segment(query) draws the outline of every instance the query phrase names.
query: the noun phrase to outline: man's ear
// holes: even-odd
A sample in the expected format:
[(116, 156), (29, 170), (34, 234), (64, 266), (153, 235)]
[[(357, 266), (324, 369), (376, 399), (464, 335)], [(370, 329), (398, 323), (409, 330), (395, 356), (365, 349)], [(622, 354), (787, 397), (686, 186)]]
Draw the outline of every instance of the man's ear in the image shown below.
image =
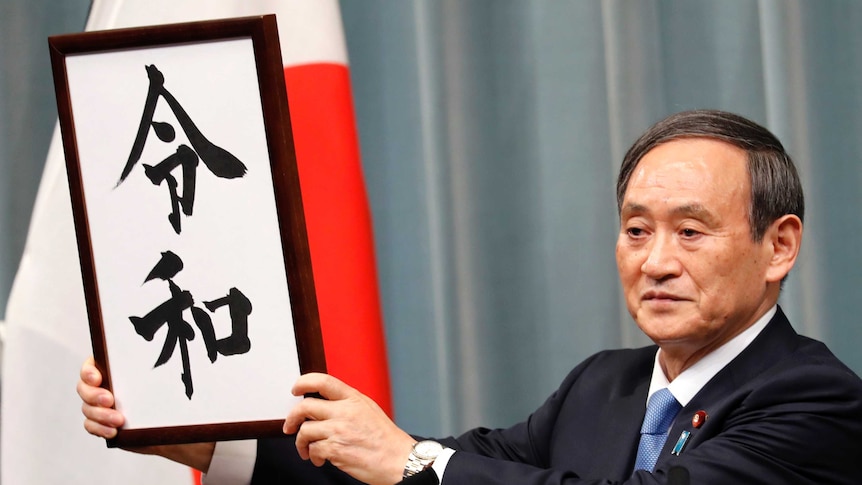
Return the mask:
[(780, 282), (790, 271), (794, 265), (800, 250), (803, 230), (802, 222), (797, 215), (787, 214), (773, 222), (764, 235), (763, 243), (770, 251), (770, 258), (766, 276), (767, 282)]

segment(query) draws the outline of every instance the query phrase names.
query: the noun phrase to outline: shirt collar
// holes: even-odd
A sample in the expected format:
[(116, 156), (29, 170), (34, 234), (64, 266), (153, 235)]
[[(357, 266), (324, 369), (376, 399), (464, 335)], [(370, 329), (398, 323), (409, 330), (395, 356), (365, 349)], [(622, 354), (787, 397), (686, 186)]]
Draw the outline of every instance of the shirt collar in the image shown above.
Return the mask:
[(680, 404), (684, 407), (706, 384), (713, 377), (745, 349), (758, 336), (775, 314), (777, 310), (776, 304), (751, 326), (715, 350), (706, 355), (693, 365), (684, 371), (670, 383), (663, 371), (659, 362), (660, 348), (656, 353), (647, 401), (652, 394), (661, 389), (668, 388)]

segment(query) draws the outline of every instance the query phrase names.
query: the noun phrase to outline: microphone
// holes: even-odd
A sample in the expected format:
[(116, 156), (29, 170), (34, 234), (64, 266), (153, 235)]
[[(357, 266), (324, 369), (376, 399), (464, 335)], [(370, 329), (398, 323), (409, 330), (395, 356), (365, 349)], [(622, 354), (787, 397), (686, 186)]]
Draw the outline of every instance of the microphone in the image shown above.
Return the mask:
[(689, 472), (685, 467), (681, 466), (674, 466), (669, 469), (668, 474), (668, 478), (667, 485), (690, 485), (690, 476)]

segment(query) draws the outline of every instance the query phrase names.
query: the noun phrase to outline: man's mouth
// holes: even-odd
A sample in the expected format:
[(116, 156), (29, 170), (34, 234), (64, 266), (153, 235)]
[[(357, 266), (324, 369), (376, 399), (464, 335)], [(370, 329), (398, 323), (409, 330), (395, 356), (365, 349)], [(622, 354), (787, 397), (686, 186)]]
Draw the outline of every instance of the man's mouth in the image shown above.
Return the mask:
[(650, 290), (643, 294), (642, 300), (647, 301), (681, 301), (686, 300), (686, 298), (672, 293), (662, 291)]

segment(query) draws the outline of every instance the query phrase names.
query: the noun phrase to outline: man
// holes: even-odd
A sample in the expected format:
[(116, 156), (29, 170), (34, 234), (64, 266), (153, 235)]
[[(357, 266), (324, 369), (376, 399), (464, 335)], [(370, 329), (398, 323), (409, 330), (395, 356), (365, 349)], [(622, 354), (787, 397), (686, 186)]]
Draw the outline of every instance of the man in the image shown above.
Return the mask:
[[(621, 226), (615, 254), (628, 309), (641, 330), (658, 345), (645, 348), (600, 352), (576, 367), (552, 396), (525, 421), (505, 430), (475, 429), (458, 438), (440, 439), (441, 447), (417, 440), (395, 426), (369, 399), (334, 378), (319, 374), (302, 375), (293, 388), (295, 395), (318, 392), (328, 400), (306, 399), (289, 412), (283, 429), (296, 440), (261, 440), (253, 452), (254, 470), (244, 474), (253, 484), (288, 483), (299, 473), (308, 473), (295, 454), (319, 467), (328, 462), (362, 482), (389, 485), (418, 470), (409, 480), (442, 478), (443, 485), (478, 484), (555, 484), (668, 483), (669, 471), (685, 467), (693, 484), (794, 484), (857, 483), (862, 471), (862, 382), (821, 343), (796, 335), (777, 303), (781, 285), (797, 259), (802, 236), (803, 194), (796, 170), (779, 141), (763, 127), (738, 116), (714, 110), (678, 113), (652, 126), (626, 153), (616, 187)], [(122, 415), (108, 408), (114, 400), (108, 391), (96, 387), (101, 378), (90, 361), (84, 365), (78, 391), (84, 401), (85, 429), (98, 436), (111, 437), (122, 423)], [(228, 445), (204, 444), (148, 450), (220, 475), (232, 460)], [(338, 483), (346, 477), (326, 466), (305, 480), (315, 483)], [(664, 411), (653, 410), (660, 401), (668, 405)]]

